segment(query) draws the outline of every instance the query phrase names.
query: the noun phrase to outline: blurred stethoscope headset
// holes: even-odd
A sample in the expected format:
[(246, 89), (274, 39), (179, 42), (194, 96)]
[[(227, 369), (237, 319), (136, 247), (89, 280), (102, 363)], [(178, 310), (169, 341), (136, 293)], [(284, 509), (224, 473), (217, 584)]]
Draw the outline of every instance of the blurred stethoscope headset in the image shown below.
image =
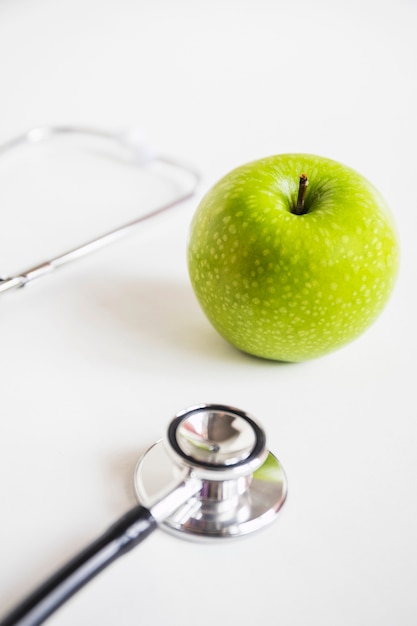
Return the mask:
[(130, 233), (137, 225), (181, 204), (192, 197), (196, 192), (200, 178), (198, 172), (193, 168), (175, 159), (155, 154), (144, 138), (144, 133), (139, 128), (132, 128), (119, 131), (108, 131), (82, 126), (39, 126), (31, 129), (15, 137), (0, 145), (0, 158), (25, 146), (40, 144), (56, 138), (83, 137), (112, 144), (114, 148), (122, 148), (127, 158), (125, 162), (140, 168), (151, 167), (155, 165), (162, 166), (165, 170), (162, 175), (168, 177), (181, 177), (181, 189), (176, 196), (158, 207), (141, 214), (134, 219), (98, 236), (60, 254), (10, 276), (0, 276), (0, 293), (25, 286), (32, 281), (48, 274), (57, 269), (91, 253), (113, 242)]

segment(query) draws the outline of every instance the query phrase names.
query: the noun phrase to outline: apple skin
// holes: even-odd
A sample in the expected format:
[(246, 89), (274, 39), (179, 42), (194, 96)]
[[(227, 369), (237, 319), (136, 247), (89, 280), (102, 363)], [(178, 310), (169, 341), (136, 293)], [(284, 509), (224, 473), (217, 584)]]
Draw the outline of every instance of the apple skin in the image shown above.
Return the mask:
[[(235, 347), (250, 354), (272, 360), (296, 362), (319, 357), (352, 341), (374, 322), (389, 298), (398, 272), (399, 248), (395, 225), (387, 204), (372, 184), (357, 172), (333, 160), (311, 154), (284, 154), (264, 158), (236, 168), (215, 184), (202, 199), (192, 219), (188, 243), (188, 269), (193, 288), (200, 305), (215, 329)], [(300, 176), (304, 172), (308, 178), (303, 215), (296, 215), (292, 211), (297, 199)]]

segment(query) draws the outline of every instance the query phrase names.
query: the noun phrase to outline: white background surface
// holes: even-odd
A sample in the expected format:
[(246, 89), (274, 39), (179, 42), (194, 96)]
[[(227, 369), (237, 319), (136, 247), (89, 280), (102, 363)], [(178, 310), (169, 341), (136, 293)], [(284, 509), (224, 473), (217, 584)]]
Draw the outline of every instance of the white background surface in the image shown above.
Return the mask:
[[(164, 433), (168, 421), (176, 411), (194, 403), (223, 401), (255, 414), (267, 429), (270, 447), (282, 461), (289, 479), (289, 499), (277, 523), (261, 533), (240, 541), (207, 546), (181, 541), (160, 531), (99, 576), (50, 619), (51, 626), (166, 624), (177, 626), (270, 623), (286, 626), (411, 626), (417, 622), (416, 454), (417, 436), (415, 397), (417, 216), (415, 190), (417, 6), (413, 0), (333, 2), (142, 0), (2, 0), (0, 7), (0, 137), (3, 141), (31, 126), (46, 123), (82, 123), (111, 129), (140, 124), (158, 150), (191, 161), (203, 174), (200, 195), (230, 169), (254, 158), (285, 151), (313, 152), (345, 162), (372, 180), (392, 206), (401, 239), (402, 259), (399, 281), (389, 304), (374, 326), (354, 343), (322, 359), (295, 365), (264, 362), (238, 353), (217, 336), (201, 313), (190, 288), (185, 259), (187, 232), (198, 199), (138, 229), (134, 235), (26, 289), (1, 296), (0, 547), (0, 608), (3, 613), (135, 503), (130, 481), (137, 456)], [(40, 151), (2, 159), (0, 166), (0, 271), (14, 273), (80, 240), (141, 206), (159, 199), (161, 188), (140, 191), (131, 175), (107, 164), (97, 178), (90, 178), (75, 161), (69, 174), (54, 152)]]

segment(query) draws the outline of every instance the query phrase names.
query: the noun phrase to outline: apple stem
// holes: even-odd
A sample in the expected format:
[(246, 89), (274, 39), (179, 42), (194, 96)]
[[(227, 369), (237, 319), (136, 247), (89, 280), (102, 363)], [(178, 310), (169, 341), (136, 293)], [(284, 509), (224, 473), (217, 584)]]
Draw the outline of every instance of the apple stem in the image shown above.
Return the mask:
[(303, 173), (300, 175), (297, 202), (292, 212), (297, 215), (302, 215), (306, 213), (304, 204), (306, 192), (307, 187), (309, 183), (307, 175)]

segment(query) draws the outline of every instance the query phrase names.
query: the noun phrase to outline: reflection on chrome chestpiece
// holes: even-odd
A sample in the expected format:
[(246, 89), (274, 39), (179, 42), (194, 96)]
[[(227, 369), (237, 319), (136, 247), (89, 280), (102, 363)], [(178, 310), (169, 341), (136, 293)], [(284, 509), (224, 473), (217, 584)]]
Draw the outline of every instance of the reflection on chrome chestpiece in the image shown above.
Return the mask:
[(271, 522), (276, 516), (285, 501), (287, 489), (285, 475), (279, 461), (266, 449), (266, 438), (263, 430), (247, 413), (228, 406), (211, 404), (196, 406), (177, 414), (169, 426), (167, 439), (152, 446), (139, 461), (135, 473), (135, 488), (138, 499), (154, 513), (165, 500), (166, 488), (170, 485), (170, 496), (174, 496), (178, 485), (191, 480), (195, 490), (186, 500), (182, 499), (177, 509), (161, 516), (161, 526), (170, 531), (183, 533), (190, 538), (223, 537), (235, 537), (254, 531)]

